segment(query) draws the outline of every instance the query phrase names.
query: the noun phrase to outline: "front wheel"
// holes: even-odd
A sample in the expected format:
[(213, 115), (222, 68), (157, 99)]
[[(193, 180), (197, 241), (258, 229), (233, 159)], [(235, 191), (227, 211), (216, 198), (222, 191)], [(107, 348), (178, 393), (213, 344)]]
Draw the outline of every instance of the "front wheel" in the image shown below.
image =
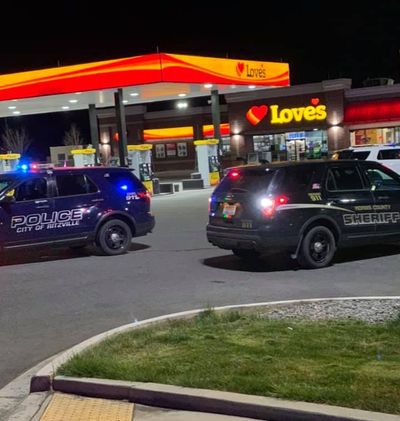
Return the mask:
[(131, 244), (132, 237), (132, 233), (130, 227), (123, 221), (117, 219), (113, 219), (106, 222), (101, 226), (98, 232), (96, 240), (96, 244), (101, 253), (107, 255), (118, 255), (126, 253), (128, 251)]
[(330, 229), (324, 226), (315, 226), (307, 232), (302, 242), (298, 259), (300, 265), (305, 268), (322, 268), (328, 266), (331, 262), (334, 256), (336, 249), (335, 237)]

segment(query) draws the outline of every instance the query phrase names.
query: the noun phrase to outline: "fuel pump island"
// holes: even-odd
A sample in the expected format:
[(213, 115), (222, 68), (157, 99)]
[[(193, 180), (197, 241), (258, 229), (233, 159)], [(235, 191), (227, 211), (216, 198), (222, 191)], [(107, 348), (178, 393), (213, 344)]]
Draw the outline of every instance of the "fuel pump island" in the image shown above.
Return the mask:
[(13, 171), (17, 169), (21, 155), (16, 153), (9, 153), (5, 154), (0, 154), (0, 172), (2, 172)]
[(197, 140), (193, 142), (196, 148), (198, 171), (201, 175), (202, 180), (203, 178), (204, 187), (207, 187), (218, 184), (220, 177), (220, 166), (218, 158), (218, 139), (209, 139), (207, 140)]
[(151, 150), (154, 145), (148, 144), (139, 144), (135, 145), (127, 145), (128, 153), (128, 163), (129, 167), (135, 170), (137, 176), (143, 183), (149, 192), (153, 195), (153, 174), (151, 162)]

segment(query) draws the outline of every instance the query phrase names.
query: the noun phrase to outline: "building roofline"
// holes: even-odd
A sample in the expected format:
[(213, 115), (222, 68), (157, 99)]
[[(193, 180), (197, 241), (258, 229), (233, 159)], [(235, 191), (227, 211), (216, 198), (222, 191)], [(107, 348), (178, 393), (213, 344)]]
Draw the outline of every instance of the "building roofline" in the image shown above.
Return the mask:
[(298, 85), (295, 85), (287, 87), (260, 89), (256, 91), (229, 94), (225, 94), (226, 103), (231, 103), (247, 101), (253, 101), (258, 99), (271, 98), (276, 98), (290, 96), (319, 93), (324, 92), (341, 90), (345, 91), (351, 89), (352, 80), (343, 78), (341, 79), (326, 80), (321, 82)]
[(396, 84), (392, 85), (383, 85), (371, 87), (367, 87), (352, 89), (345, 92), (345, 98), (350, 102), (355, 102), (359, 100), (374, 99), (380, 99), (392, 97), (396, 97), (400, 96), (400, 84)]

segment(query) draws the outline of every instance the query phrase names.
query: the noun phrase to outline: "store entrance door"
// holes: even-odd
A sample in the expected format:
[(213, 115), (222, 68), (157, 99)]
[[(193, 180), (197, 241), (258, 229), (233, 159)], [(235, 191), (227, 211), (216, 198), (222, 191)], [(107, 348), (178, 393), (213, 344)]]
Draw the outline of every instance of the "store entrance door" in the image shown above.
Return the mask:
[(306, 147), (305, 143), (305, 139), (297, 139), (295, 140), (286, 140), (287, 160), (290, 161), (298, 161), (304, 159), (305, 155), (305, 151)]

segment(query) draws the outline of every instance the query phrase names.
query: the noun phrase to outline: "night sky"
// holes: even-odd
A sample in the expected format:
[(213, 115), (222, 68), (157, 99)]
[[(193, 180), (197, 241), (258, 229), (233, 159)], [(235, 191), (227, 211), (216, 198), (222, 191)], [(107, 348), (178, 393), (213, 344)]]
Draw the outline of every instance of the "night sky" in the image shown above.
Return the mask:
[[(2, 3), (0, 74), (145, 54), (159, 51), (163, 52), (271, 61), (284, 61), (290, 63), (291, 85), (344, 77), (353, 79), (353, 87), (359, 87), (367, 77), (392, 77), (397, 84), (400, 80), (400, 0), (323, 2), (311, 0), (293, 2), (249, 0), (236, 2), (229, 1), (152, 1), (110, 2), (108, 7), (101, 6), (99, 2), (85, 1), (60, 1), (50, 3), (30, 2), (26, 5), (16, 2)], [(35, 141), (60, 143), (64, 132), (75, 117), (58, 115), (43, 117), (25, 118), (24, 124), (31, 133)], [(86, 135), (86, 112), (76, 114), (76, 121)], [(13, 119), (22, 122), (23, 116)]]

